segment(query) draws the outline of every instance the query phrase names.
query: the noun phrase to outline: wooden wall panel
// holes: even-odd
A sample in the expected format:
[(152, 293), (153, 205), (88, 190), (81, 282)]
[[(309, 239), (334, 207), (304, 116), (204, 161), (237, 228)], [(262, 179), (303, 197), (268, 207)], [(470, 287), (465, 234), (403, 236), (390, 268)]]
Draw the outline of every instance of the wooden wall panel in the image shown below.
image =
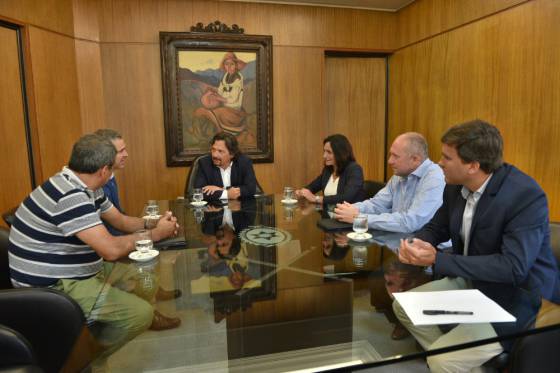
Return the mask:
[(84, 0), (72, 0), (74, 25), (74, 34), (75, 38), (84, 39), (92, 41), (99, 41), (99, 21), (98, 23), (99, 5), (100, 5), (98, 1)]
[(161, 82), (159, 45), (154, 44), (103, 44), (101, 50), (103, 77), (103, 86), (105, 102), (105, 125), (121, 132), (127, 144), (129, 159), (125, 169), (117, 173), (117, 179), (120, 185), (122, 204), (129, 213), (138, 215), (147, 199), (171, 199), (183, 194), (186, 172), (186, 168), (166, 168), (165, 156), (162, 91)]
[(327, 57), (325, 66), (326, 96), (325, 108), (327, 113), (326, 119), (327, 129), (327, 134), (342, 133), (349, 139), (352, 144), (358, 163), (363, 167), (365, 180), (384, 181), (385, 135), (386, 85), (386, 58), (361, 58)]
[(95, 42), (86, 41), (75, 39), (75, 50), (80, 107), (82, 133), (88, 133), (100, 128), (105, 128), (105, 106), (103, 88), (103, 76), (101, 68), (101, 57), (100, 44)]
[(158, 43), (158, 31), (188, 31), (191, 26), (198, 22), (208, 23), (219, 20), (229, 25), (235, 23), (244, 28), (247, 34), (267, 34), (273, 36), (275, 45), (294, 46), (307, 46), (367, 49), (390, 49), (394, 47), (395, 34), (394, 29), (396, 16), (394, 13), (347, 9), (268, 4), (256, 4), (237, 2), (223, 2), (207, 0), (191, 1), (153, 1), (131, 0), (126, 1), (102, 0), (100, 8), (100, 28), (101, 40), (108, 42), (137, 42)]
[(445, 129), (454, 124), (476, 118), (486, 119), (499, 127), (505, 139), (505, 159), (523, 170), (536, 179), (548, 195), (552, 220), (560, 220), (560, 156), (556, 150), (560, 137), (560, 71), (557, 67), (560, 63), (560, 22), (560, 2), (552, 0), (535, 0), (399, 51), (390, 58), (389, 139), (404, 131), (414, 130), (424, 133), (429, 139), (431, 157), (439, 160), (441, 135)]
[(416, 0), (406, 7), (400, 10), (397, 14), (397, 44), (399, 48), (409, 44), (473, 21), (531, 0), (420, 0)]
[(67, 35), (73, 35), (74, 23), (73, 19), (72, 0), (2, 0), (0, 3), (0, 16), (8, 18), (16, 21), (50, 30)]
[(322, 76), (323, 50), (314, 48), (301, 48), (275, 47), (274, 52), (274, 131), (275, 159), (274, 164), (256, 165), (256, 171), (260, 181), (267, 192), (281, 192), (284, 186), (302, 187), (319, 174), (322, 167), (322, 140), (326, 132), (324, 124), (324, 114), (322, 110)]
[[(4, 175), (0, 183), (0, 212), (2, 213), (19, 204), (32, 189), (27, 150), (24, 116), (24, 110), (20, 78), (17, 37), (16, 30), (0, 27), (0, 77), (0, 86), (5, 94), (0, 95), (0, 168)], [(2, 219), (0, 225), (6, 226)]]
[(72, 145), (82, 135), (81, 126), (80, 109), (74, 41), (72, 38), (64, 36), (33, 27), (29, 28), (31, 66), (33, 73), (33, 83), (39, 145), (39, 152), (42, 163), (42, 177), (47, 178), (61, 169), (63, 165), (67, 164)]

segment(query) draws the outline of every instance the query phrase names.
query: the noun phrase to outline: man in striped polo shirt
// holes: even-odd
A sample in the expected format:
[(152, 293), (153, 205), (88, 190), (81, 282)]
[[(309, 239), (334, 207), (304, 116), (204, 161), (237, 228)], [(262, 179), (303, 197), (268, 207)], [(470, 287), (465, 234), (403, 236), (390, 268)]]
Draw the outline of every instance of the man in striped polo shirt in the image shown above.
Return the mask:
[[(68, 166), (33, 191), (22, 203), (16, 213), (16, 218), (10, 233), (9, 257), (12, 282), (15, 287), (50, 287), (63, 291), (76, 300), (88, 319), (98, 321), (112, 330), (111, 340), (103, 340), (108, 352), (112, 352), (151, 326), (157, 329), (164, 329), (159, 325), (153, 325), (158, 320), (167, 325), (178, 326), (180, 319), (167, 319), (152, 308), (151, 304), (135, 295), (109, 285), (106, 277), (112, 264), (104, 262), (118, 260), (134, 250), (134, 234), (112, 236), (103, 225), (102, 219), (122, 232), (131, 233), (144, 228), (144, 219), (127, 216), (119, 212), (104, 195), (102, 187), (111, 177), (116, 150), (111, 142), (97, 135), (85, 135), (74, 144)], [(168, 211), (152, 230), (152, 239), (156, 241), (175, 235), (178, 227), (175, 217)]]

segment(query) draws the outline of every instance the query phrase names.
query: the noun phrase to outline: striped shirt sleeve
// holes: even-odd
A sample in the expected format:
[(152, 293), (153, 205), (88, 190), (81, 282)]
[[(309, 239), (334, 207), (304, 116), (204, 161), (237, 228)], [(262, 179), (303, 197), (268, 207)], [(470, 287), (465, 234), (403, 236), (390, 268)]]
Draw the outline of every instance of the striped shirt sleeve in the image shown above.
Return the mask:
[(102, 223), (96, 208), (94, 200), (91, 199), (85, 191), (74, 190), (69, 192), (59, 200), (55, 207), (54, 218), (58, 227), (66, 237), (73, 235), (80, 231), (93, 227)]

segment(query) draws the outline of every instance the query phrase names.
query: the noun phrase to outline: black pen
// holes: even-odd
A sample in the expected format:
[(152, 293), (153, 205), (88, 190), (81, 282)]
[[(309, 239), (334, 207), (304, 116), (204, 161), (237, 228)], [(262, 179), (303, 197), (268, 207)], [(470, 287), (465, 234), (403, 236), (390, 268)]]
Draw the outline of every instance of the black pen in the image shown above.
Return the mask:
[(424, 310), (422, 311), (424, 315), (473, 315), (474, 313), (470, 311), (460, 311), (440, 310)]

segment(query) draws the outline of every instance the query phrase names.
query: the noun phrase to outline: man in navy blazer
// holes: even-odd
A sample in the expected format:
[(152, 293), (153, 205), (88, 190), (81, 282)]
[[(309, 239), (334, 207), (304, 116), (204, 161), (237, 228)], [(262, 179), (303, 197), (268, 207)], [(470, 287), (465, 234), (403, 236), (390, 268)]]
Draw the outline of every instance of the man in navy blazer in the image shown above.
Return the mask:
[(251, 160), (240, 152), (237, 140), (233, 135), (225, 132), (220, 132), (214, 136), (211, 142), (211, 157), (204, 157), (199, 160), (198, 169), (195, 179), (194, 188), (202, 188), (205, 200), (210, 201), (253, 197), (255, 193), (257, 183)]
[[(405, 263), (433, 267), (434, 274), (445, 277), (416, 288), (411, 291), (435, 291), (477, 288), (517, 318), (515, 323), (460, 324), (446, 334), (436, 326), (413, 326), (398, 302), (392, 303), (397, 316), (426, 350), (513, 333), (524, 328), (538, 313), (541, 297), (560, 303), (560, 288), (557, 264), (550, 247), (549, 215), (546, 195), (535, 181), (515, 167), (502, 162), (503, 140), (497, 128), (479, 119), (452, 127), (442, 137), (442, 157), (439, 163), (444, 172), (447, 185), (444, 191), (443, 204), (430, 222), (417, 233), (412, 241), (401, 241), (399, 259)], [(452, 372), (469, 370), (480, 365), (509, 347), (511, 342), (490, 344), (429, 357), (428, 362), (432, 371)], [(453, 245), (451, 253), (438, 252), (435, 245), (451, 239)]]

